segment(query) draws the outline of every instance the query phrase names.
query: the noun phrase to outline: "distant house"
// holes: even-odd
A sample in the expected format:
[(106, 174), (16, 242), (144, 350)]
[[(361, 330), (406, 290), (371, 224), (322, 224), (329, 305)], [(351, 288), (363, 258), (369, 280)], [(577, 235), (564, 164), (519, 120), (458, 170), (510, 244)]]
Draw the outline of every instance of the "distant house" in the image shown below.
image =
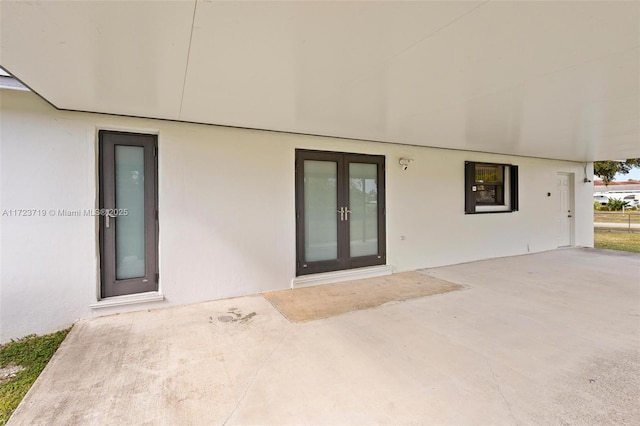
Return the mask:
[(634, 180), (620, 181), (616, 181), (610, 182), (607, 186), (602, 180), (596, 179), (598, 180), (594, 180), (594, 193), (609, 192), (613, 191), (620, 192), (636, 191), (640, 191), (640, 181)]
[(593, 161), (640, 156), (638, 7), (634, 2), (84, 2), (0, 2), (2, 31), (0, 65), (23, 83), (6, 82), (0, 92), (0, 266), (0, 341), (64, 327), (81, 318), (163, 307), (490, 258), (538, 252), (568, 246), (593, 247)]

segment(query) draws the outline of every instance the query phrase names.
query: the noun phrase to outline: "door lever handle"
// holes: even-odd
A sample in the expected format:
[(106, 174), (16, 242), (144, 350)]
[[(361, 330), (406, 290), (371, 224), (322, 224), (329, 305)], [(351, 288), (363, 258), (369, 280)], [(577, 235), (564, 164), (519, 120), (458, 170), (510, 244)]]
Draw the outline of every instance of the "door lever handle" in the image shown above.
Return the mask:
[(340, 213), (340, 221), (344, 221), (344, 217), (345, 213), (344, 207), (342, 207), (336, 212)]
[(345, 208), (345, 215), (346, 219), (344, 220), (349, 220), (349, 214), (353, 212), (347, 208)]
[(109, 228), (110, 226), (110, 218), (114, 218), (118, 217), (114, 214), (112, 214), (107, 211), (105, 214), (105, 228)]

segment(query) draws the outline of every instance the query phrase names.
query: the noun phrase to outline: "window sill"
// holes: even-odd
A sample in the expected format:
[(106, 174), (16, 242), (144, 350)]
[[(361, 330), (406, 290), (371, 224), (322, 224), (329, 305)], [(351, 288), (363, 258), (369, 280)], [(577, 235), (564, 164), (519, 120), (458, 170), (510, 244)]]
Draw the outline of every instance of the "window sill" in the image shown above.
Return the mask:
[(512, 211), (510, 205), (504, 204), (500, 204), (502, 205), (476, 205), (476, 213), (481, 212), (497, 212)]
[(492, 210), (488, 211), (477, 211), (473, 213), (465, 212), (466, 215), (488, 214), (503, 213), (515, 213), (518, 211), (510, 210)]
[(88, 306), (92, 309), (99, 309), (134, 304), (164, 301), (164, 295), (158, 292), (146, 292), (146, 293), (109, 297), (108, 297)]
[(517, 210), (497, 210), (495, 211), (482, 212), (468, 213), (464, 213), (471, 216), (472, 216), (475, 214), (484, 214), (503, 213), (517, 213)]

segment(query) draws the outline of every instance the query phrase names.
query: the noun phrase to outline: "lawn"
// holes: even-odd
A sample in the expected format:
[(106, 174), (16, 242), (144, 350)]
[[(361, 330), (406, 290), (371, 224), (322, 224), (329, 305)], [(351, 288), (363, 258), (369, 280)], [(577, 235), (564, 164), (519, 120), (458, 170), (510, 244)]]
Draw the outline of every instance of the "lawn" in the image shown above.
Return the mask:
[(594, 211), (594, 222), (601, 223), (629, 223), (636, 224), (640, 224), (640, 211), (634, 211), (622, 213), (621, 211), (617, 212), (612, 212)]
[(595, 248), (619, 250), (640, 253), (640, 232), (629, 232), (622, 230), (612, 230), (596, 228), (594, 233), (595, 245), (594, 243)]
[(6, 424), (11, 415), (51, 358), (68, 333), (69, 329), (42, 336), (32, 335), (0, 346), (0, 425)]

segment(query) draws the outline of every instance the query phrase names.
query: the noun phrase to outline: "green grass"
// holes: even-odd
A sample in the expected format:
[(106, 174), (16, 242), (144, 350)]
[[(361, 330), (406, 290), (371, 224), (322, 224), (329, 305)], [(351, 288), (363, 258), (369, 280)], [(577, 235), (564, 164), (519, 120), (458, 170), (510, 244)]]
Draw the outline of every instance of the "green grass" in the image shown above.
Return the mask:
[(0, 385), (0, 425), (6, 424), (11, 415), (51, 358), (70, 330), (66, 329), (52, 334), (41, 336), (31, 335), (4, 345), (0, 346), (0, 369), (12, 364), (24, 367), (25, 369), (17, 373), (16, 377)]
[(596, 228), (594, 233), (595, 243), (595, 248), (619, 250), (623, 251), (636, 252), (640, 253), (640, 233), (636, 232), (629, 232), (622, 230), (609, 230)]

